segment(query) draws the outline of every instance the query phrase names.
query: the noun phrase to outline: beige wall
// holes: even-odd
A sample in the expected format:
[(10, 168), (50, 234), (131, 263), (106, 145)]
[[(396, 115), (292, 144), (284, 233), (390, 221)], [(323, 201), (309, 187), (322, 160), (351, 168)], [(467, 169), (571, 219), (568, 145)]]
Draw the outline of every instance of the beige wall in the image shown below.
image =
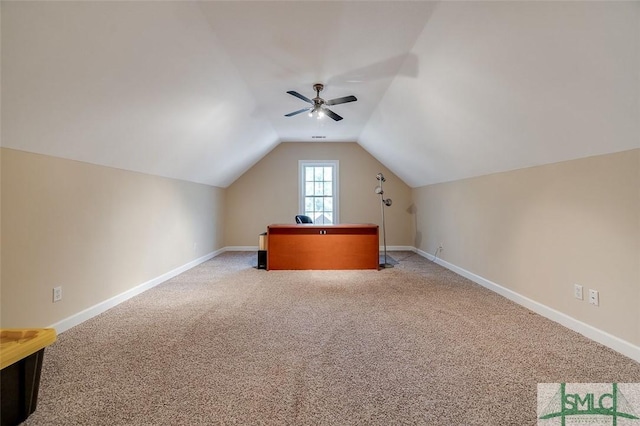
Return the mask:
[(298, 212), (299, 199), (298, 176), (298, 160), (339, 160), (340, 223), (381, 223), (380, 198), (374, 192), (377, 182), (375, 177), (378, 172), (384, 173), (387, 180), (384, 185), (385, 196), (393, 199), (393, 205), (385, 210), (387, 245), (412, 245), (411, 234), (411, 216), (407, 210), (411, 204), (411, 189), (391, 172), (356, 143), (282, 143), (227, 188), (227, 201), (225, 242), (227, 246), (257, 246), (259, 233), (266, 231), (268, 224), (281, 223), (294, 223), (294, 217)]
[[(341, 222), (380, 223), (380, 199), (374, 194), (375, 174), (382, 171), (388, 178), (384, 188), (395, 204), (386, 210), (388, 245), (414, 246), (431, 254), (440, 243), (445, 247), (440, 256), (446, 261), (629, 342), (640, 346), (640, 227), (640, 149), (411, 189), (355, 143), (282, 143), (225, 190), (206, 186), (8, 149), (0, 149), (1, 172), (0, 319), (2, 327), (40, 327), (50, 325), (225, 246), (256, 246), (258, 234), (270, 223), (292, 223), (298, 207), (298, 160), (339, 160)], [(600, 307), (590, 306), (585, 299), (589, 287), (600, 291)], [(573, 283), (584, 285), (585, 301), (573, 299)], [(63, 302), (51, 302), (52, 287), (63, 286)]]
[[(223, 212), (225, 190), (218, 188), (8, 149), (2, 149), (1, 166), (2, 209), (1, 214), (1, 327), (44, 327), (55, 323), (223, 247)], [(52, 289), (56, 286), (63, 286), (63, 300), (52, 304)]]
[[(457, 266), (636, 345), (640, 344), (640, 150), (629, 151), (417, 188), (413, 190), (416, 211), (414, 235), (418, 249), (431, 253), (442, 243), (445, 248), (440, 257)], [(590, 306), (586, 299), (588, 288), (600, 291), (600, 307)], [(584, 285), (585, 300), (580, 301), (573, 297), (573, 283)]]

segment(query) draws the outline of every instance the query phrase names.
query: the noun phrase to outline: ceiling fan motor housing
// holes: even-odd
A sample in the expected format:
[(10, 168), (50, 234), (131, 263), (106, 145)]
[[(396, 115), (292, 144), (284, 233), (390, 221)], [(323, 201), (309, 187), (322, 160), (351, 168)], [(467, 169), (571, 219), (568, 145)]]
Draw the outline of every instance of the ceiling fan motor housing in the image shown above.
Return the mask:
[(316, 108), (324, 104), (324, 99), (320, 98), (319, 93), (323, 90), (324, 86), (324, 85), (320, 83), (317, 83), (313, 85), (314, 90), (316, 91), (317, 95), (313, 100)]

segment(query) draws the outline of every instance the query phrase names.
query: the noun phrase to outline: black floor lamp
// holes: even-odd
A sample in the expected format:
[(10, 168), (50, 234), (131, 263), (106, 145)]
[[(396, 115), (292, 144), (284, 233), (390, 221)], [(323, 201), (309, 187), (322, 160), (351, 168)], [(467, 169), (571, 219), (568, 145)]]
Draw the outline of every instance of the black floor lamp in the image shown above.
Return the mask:
[(385, 207), (392, 206), (392, 201), (390, 198), (384, 199), (383, 182), (387, 181), (382, 173), (377, 173), (376, 178), (380, 183), (375, 189), (375, 193), (380, 195), (381, 202), (382, 224), (383, 241), (384, 251), (384, 263), (381, 263), (379, 266), (383, 268), (392, 268), (394, 265), (387, 263), (386, 233), (385, 228)]

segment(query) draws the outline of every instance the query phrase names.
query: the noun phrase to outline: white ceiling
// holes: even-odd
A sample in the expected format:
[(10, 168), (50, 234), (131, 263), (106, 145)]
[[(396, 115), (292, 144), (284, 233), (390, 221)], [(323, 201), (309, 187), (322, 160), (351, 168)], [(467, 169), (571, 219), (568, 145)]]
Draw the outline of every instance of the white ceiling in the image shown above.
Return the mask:
[[(395, 1), (301, 2), (245, 1), (215, 2), (6, 2), (1, 2), (2, 69), (2, 146), (119, 168), (226, 187), (282, 141), (318, 141), (311, 136), (325, 136), (324, 141), (352, 141), (357, 142), (412, 187), (640, 147), (640, 2), (405, 2)], [(325, 82), (324, 99), (355, 95), (359, 101), (331, 107), (344, 121), (310, 119), (304, 113), (287, 119), (284, 114), (306, 107), (304, 102), (285, 93), (292, 89), (312, 99), (312, 83)]]

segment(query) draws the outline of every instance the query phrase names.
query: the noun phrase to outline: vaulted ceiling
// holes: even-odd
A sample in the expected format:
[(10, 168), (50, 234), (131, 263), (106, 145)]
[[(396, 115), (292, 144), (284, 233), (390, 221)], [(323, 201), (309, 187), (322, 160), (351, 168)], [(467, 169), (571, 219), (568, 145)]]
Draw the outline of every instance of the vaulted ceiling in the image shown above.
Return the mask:
[[(2, 146), (162, 176), (226, 187), (282, 141), (355, 141), (412, 187), (640, 147), (640, 2), (422, 2), (380, 1), (313, 2), (235, 1), (177, 2), (1, 2)], [(329, 99), (355, 94), (359, 101), (331, 107), (345, 120), (315, 119), (302, 114), (290, 118), (283, 115), (307, 106), (303, 101), (286, 93), (290, 89), (313, 98), (312, 84), (325, 83), (321, 97)]]

